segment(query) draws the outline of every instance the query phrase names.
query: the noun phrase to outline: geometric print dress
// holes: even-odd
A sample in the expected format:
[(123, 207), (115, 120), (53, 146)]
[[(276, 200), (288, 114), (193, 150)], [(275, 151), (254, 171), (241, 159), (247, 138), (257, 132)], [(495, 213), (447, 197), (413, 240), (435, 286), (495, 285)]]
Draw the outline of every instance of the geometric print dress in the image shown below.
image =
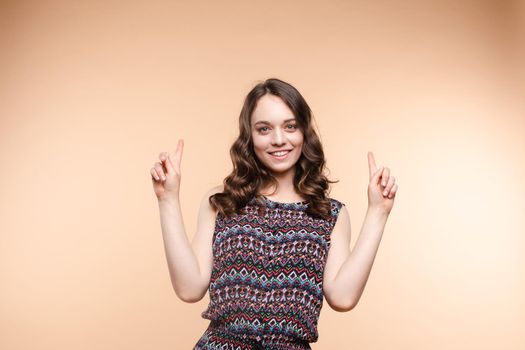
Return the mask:
[(343, 203), (331, 198), (331, 216), (329, 220), (308, 216), (305, 211), (309, 201), (290, 203), (277, 202), (262, 196), (254, 197), (235, 215), (228, 218), (217, 214), (213, 236), (213, 267), (208, 291), (210, 299), (207, 309), (201, 313), (202, 318), (210, 320), (210, 324), (192, 350), (240, 350), (257, 349), (280, 350), (300, 350), (311, 349), (309, 344), (318, 340), (317, 324), (323, 303), (323, 273), (330, 245), (330, 236)]

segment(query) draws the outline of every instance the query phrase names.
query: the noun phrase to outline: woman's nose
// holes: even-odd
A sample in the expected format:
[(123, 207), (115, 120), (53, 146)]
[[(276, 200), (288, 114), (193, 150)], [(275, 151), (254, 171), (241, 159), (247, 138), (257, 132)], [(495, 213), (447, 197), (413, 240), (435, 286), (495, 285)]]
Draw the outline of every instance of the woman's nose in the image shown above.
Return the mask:
[(272, 139), (272, 143), (274, 144), (278, 144), (278, 145), (283, 143), (284, 141), (284, 137), (281, 132), (281, 131), (278, 130), (274, 132)]

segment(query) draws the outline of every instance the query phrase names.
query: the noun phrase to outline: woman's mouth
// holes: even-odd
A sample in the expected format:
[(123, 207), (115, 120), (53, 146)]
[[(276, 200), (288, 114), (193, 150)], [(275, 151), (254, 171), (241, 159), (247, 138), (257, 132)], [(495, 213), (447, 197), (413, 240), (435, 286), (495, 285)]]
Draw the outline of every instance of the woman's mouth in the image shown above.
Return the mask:
[(285, 151), (272, 152), (269, 154), (271, 154), (273, 158), (278, 160), (282, 160), (286, 159), (288, 155), (290, 152), (290, 150), (287, 150)]

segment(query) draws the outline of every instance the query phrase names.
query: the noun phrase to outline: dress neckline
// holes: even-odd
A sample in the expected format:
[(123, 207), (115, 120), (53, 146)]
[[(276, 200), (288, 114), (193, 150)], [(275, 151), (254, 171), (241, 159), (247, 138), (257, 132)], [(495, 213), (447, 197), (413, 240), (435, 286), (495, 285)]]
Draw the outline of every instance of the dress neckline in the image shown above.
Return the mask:
[(284, 206), (290, 206), (294, 205), (299, 206), (303, 206), (307, 205), (310, 201), (308, 200), (293, 202), (280, 202), (273, 200), (270, 199), (263, 195), (260, 196), (267, 202), (275, 205)]

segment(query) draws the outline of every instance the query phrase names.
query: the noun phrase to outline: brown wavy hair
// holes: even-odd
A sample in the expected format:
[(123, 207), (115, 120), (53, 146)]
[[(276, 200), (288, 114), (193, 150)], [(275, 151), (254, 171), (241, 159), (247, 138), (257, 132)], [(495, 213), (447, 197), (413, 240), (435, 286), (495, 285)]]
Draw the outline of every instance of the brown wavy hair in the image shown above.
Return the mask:
[(297, 193), (301, 194), (308, 202), (306, 213), (314, 217), (329, 219), (331, 214), (331, 204), (328, 196), (330, 189), (330, 183), (340, 182), (328, 180), (324, 173), (325, 169), (325, 158), (321, 142), (312, 124), (313, 119), (311, 109), (297, 89), (290, 84), (276, 78), (271, 78), (257, 84), (246, 96), (239, 118), (239, 135), (230, 148), (230, 154), (233, 165), (233, 171), (223, 180), (224, 188), (222, 193), (215, 193), (209, 197), (210, 205), (221, 214), (227, 217), (234, 215), (242, 208), (255, 196), (260, 207), (260, 213), (264, 213), (265, 203), (259, 191), (269, 186), (277, 188), (278, 182), (268, 169), (257, 157), (254, 152), (253, 145), (251, 123), (251, 117), (259, 99), (266, 94), (270, 94), (280, 97), (292, 111), (296, 119), (298, 127), (303, 133), (304, 137), (302, 153), (295, 165), (294, 187)]

